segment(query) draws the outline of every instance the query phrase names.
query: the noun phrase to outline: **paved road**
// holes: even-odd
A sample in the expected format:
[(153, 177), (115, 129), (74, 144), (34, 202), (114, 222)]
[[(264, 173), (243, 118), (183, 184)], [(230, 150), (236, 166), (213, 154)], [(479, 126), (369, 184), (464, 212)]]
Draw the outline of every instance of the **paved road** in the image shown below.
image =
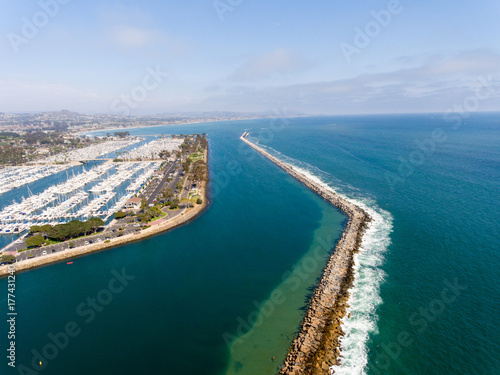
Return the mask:
[[(53, 245), (44, 246), (39, 248), (28, 250), (18, 254), (16, 257), (17, 261), (21, 261), (30, 258), (42, 256), (49, 254), (67, 250), (70, 242), (74, 243), (74, 247), (78, 247), (93, 243), (98, 242), (117, 237), (120, 232), (118, 228), (123, 227), (123, 235), (142, 230), (138, 223), (127, 223), (130, 218), (116, 221), (114, 225), (106, 228), (105, 230), (94, 235)], [(176, 192), (176, 185), (182, 178), (180, 171), (172, 181), (168, 182), (169, 175), (179, 163), (175, 161), (166, 172), (164, 177), (149, 197), (148, 203), (152, 203), (161, 190), (165, 188), (169, 188)], [(166, 208), (164, 210), (167, 214), (162, 221), (172, 218), (181, 214), (186, 210), (181, 203), (181, 209), (171, 211)], [(8, 251), (16, 251), (26, 248), (26, 244), (24, 241), (12, 244)], [(189, 193), (189, 183), (186, 189), (186, 182), (180, 193), (180, 198), (187, 198)]]
[[(43, 256), (50, 253), (54, 253), (66, 250), (69, 248), (69, 243), (71, 242), (75, 244), (75, 248), (92, 243), (101, 242), (107, 239), (116, 238), (120, 232), (118, 229), (120, 226), (123, 227), (123, 235), (133, 233), (133, 232), (142, 230), (140, 226), (136, 226), (136, 223), (131, 223), (129, 224), (117, 224), (110, 227), (105, 230), (94, 235), (53, 245), (44, 246), (40, 248), (24, 251), (16, 256), (17, 261), (19, 261), (34, 257)], [(21, 248), (25, 248), (24, 242)]]
[(148, 200), (148, 204), (153, 204), (156, 198), (161, 192), (164, 189), (170, 174), (178, 164), (178, 160), (176, 160), (169, 168), (165, 173), (163, 179), (157, 184), (155, 188), (149, 196)]
[(10, 244), (5, 247), (5, 251), (17, 251), (21, 249), (26, 248), (24, 240), (24, 238), (19, 242), (18, 243), (19, 239), (15, 241), (15, 242)]

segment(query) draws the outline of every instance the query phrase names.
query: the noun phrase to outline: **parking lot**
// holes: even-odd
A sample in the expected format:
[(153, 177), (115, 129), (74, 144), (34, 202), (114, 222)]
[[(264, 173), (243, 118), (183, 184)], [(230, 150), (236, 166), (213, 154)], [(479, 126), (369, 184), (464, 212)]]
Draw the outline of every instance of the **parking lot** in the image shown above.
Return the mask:
[[(120, 225), (124, 230), (119, 231), (120, 224), (115, 225), (93, 235), (56, 244), (44, 246), (40, 248), (31, 249), (20, 253), (16, 256), (16, 260), (20, 261), (46, 255), (48, 254), (55, 253), (69, 249), (70, 243), (74, 243), (74, 248), (100, 242), (120, 236), (143, 230), (142, 229), (139, 223), (135, 223)], [(20, 248), (25, 248), (24, 241)]]

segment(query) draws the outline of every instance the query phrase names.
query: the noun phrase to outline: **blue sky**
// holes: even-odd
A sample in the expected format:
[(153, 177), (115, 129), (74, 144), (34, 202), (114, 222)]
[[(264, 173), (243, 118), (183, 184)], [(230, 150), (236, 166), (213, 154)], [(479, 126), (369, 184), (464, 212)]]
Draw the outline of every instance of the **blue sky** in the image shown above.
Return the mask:
[(47, 111), (65, 109), (87, 113), (108, 113), (137, 114), (195, 111), (285, 111), (315, 114), (430, 112), (443, 112), (481, 93), (474, 110), (498, 110), (500, 106), (500, 4), (498, 0), (471, 1), (455, 0), (428, 1), (392, 0), (349, 1), (323, 0), (312, 1), (216, 0), (152, 1), (0, 0), (0, 112)]

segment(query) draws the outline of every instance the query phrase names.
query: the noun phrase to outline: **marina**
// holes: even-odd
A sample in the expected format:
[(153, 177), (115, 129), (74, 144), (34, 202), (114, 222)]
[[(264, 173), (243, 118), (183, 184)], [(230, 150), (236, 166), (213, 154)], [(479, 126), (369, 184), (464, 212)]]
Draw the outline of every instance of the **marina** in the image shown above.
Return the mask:
[(179, 148), (184, 141), (184, 138), (163, 137), (152, 141), (146, 144), (123, 153), (121, 156), (124, 160), (145, 160), (156, 159), (160, 158), (160, 152), (165, 151), (171, 152), (179, 149)]
[(30, 166), (10, 167), (6, 167), (0, 170), (0, 194), (4, 193), (47, 177), (68, 169), (72, 165), (49, 165), (45, 166)]
[(92, 187), (90, 191), (94, 193), (97, 192), (108, 191), (114, 189), (123, 183), (127, 180), (132, 178), (136, 173), (143, 169), (149, 173), (153, 174), (155, 166), (157, 169), (162, 163), (151, 163), (147, 162), (145, 163), (123, 163), (119, 164), (116, 168), (116, 173), (110, 176), (105, 180), (102, 181), (98, 184)]
[[(23, 167), (12, 167), (2, 171), (5, 177), (13, 179), (17, 171), (25, 171), (18, 183), (26, 181), (26, 189), (24, 194), (19, 194), (9, 204), (5, 199), (0, 214), (0, 235), (22, 234), (29, 230), (31, 226), (48, 224), (53, 225), (64, 223), (73, 220), (86, 220), (92, 217), (99, 217), (107, 221), (118, 211), (123, 208), (127, 200), (137, 195), (140, 190), (152, 179), (156, 171), (161, 168), (164, 161), (152, 161), (114, 162), (108, 159), (97, 159), (94, 164), (82, 165), (79, 169), (67, 170), (72, 165)], [(172, 151), (182, 143), (184, 139), (161, 138), (142, 145), (134, 155), (142, 155), (157, 156), (163, 150)], [(116, 151), (118, 145), (122, 148), (138, 142), (138, 137), (121, 141), (104, 142), (103, 144), (92, 146), (85, 154), (81, 153), (77, 158), (90, 160)], [(30, 183), (43, 177), (63, 171), (60, 181), (49, 186), (35, 194), (30, 190)], [(110, 148), (102, 149), (107, 144)], [(72, 158), (78, 156), (74, 153)], [(66, 174), (64, 179), (64, 169)]]
[(40, 164), (63, 163), (93, 160), (97, 159), (119, 150), (137, 143), (141, 142), (144, 138), (135, 137), (122, 140), (117, 140), (105, 141), (101, 143), (83, 148), (60, 154), (50, 156), (37, 162)]

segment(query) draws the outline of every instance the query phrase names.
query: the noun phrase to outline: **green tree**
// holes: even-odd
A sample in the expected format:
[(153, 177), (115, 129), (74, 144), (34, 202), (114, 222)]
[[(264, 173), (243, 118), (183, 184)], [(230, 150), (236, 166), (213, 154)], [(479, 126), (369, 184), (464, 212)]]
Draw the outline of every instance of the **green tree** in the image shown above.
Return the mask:
[(124, 131), (120, 132), (114, 132), (114, 135), (120, 138), (124, 138), (130, 135), (131, 134), (127, 131)]
[(173, 197), (173, 193), (172, 189), (163, 189), (161, 192), (162, 196), (166, 199), (168, 200), (169, 198)]
[(142, 214), (139, 214), (138, 217), (140, 221), (144, 223), (148, 223), (152, 218), (152, 216), (146, 213)]
[(0, 259), (2, 262), (7, 263), (13, 263), (16, 259), (16, 257), (12, 255), (8, 254), (4, 255), (2, 255), (2, 257)]
[(145, 212), (149, 207), (149, 205), (146, 199), (144, 198), (143, 197), (141, 201), (140, 210), (141, 212)]
[(187, 158), (185, 162), (184, 162), (182, 166), (183, 166), (183, 169), (186, 173), (189, 172), (190, 164), (191, 166), (192, 160), (189, 158)]
[(180, 203), (179, 199), (175, 198), (171, 203), (170, 205), (170, 209), (175, 209), (179, 208), (179, 203)]
[(121, 219), (127, 216), (123, 211), (119, 211), (115, 213), (114, 216), (115, 219)]
[(89, 219), (88, 219), (86, 223), (87, 225), (93, 233), (95, 233), (99, 227), (103, 226), (105, 223), (101, 218), (93, 217)]
[(53, 227), (49, 224), (44, 224), (46, 225), (41, 226), (41, 231), (39, 232), (42, 232), (48, 234)]
[(192, 172), (193, 180), (196, 181), (202, 181), (206, 179), (207, 171), (206, 163), (202, 160), (197, 160), (193, 165)]
[(162, 212), (161, 209), (161, 205), (156, 205), (152, 207), (151, 206), (151, 211), (152, 209), (155, 213), (155, 216), (161, 216)]
[(48, 237), (53, 240), (64, 241), (68, 239), (78, 237), (86, 234), (91, 231), (90, 225), (86, 222), (84, 223), (78, 220), (74, 220), (67, 223), (55, 225), (52, 229), (48, 234)]
[(41, 227), (37, 225), (33, 225), (32, 227), (31, 225), (30, 232), (31, 234), (36, 233), (42, 232), (41, 231)]
[(156, 205), (152, 207), (149, 207), (145, 212), (145, 213), (153, 218), (156, 217), (160, 217), (162, 214), (161, 207), (160, 205)]
[(163, 159), (166, 159), (170, 157), (171, 155), (171, 153), (167, 150), (163, 150), (159, 153), (159, 157)]
[(14, 164), (14, 165), (23, 163), (25, 155), (23, 149), (19, 147), (12, 146), (7, 144), (7, 145), (1, 147), (0, 150), (0, 164)]
[(48, 236), (50, 239), (59, 241), (63, 241), (69, 238), (70, 238), (71, 234), (71, 230), (70, 230), (74, 224), (70, 225), (69, 223), (65, 224), (60, 224), (56, 225), (49, 231)]
[(201, 198), (198, 198), (196, 202), (198, 204), (202, 204), (203, 202)]
[(43, 236), (39, 235), (35, 235), (37, 236), (34, 236), (27, 238), (25, 242), (27, 247), (28, 248), (39, 247), (44, 244), (46, 240), (45, 240)]

